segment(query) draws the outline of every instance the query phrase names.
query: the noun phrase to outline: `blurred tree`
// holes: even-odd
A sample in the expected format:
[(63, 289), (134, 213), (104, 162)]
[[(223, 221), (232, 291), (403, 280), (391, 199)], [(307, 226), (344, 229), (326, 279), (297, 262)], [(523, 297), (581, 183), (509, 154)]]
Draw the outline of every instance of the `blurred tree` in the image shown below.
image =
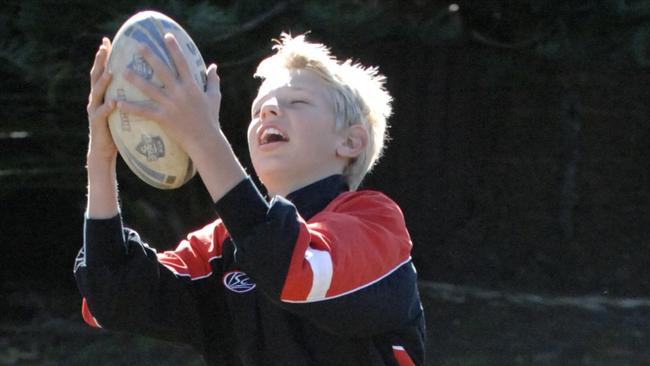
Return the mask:
[[(604, 164), (613, 170), (621, 166), (642, 175), (635, 165), (650, 158), (644, 145), (647, 87), (642, 77), (650, 64), (650, 0), (591, 0), (585, 1), (533, 0), (385, 1), (369, 0), (201, 1), (163, 0), (102, 2), (75, 0), (10, 0), (0, 9), (0, 104), (0, 198), (15, 198), (34, 189), (50, 189), (53, 194), (76, 197), (82, 207), (85, 176), (84, 156), (87, 140), (85, 108), (88, 90), (88, 71), (102, 35), (111, 37), (129, 16), (142, 9), (156, 9), (176, 19), (193, 37), (207, 62), (218, 61), (222, 78), (224, 127), (245, 165), (249, 165), (244, 132), (257, 83), (251, 76), (258, 61), (271, 52), (271, 40), (285, 30), (296, 34), (311, 30), (311, 38), (329, 44), (338, 55), (382, 67), (395, 98), (394, 140), (376, 174), (368, 177), (369, 184), (387, 191), (402, 203), (416, 242), (416, 254), (425, 278), (514, 284), (522, 282), (552, 289), (556, 272), (572, 276), (574, 287), (587, 288), (632, 278), (643, 267), (638, 262), (606, 281), (596, 273), (579, 274), (576, 265), (586, 263), (606, 271), (633, 260), (608, 249), (618, 244), (649, 239), (641, 224), (619, 218), (632, 211), (638, 219), (650, 215), (650, 194), (643, 185), (606, 196), (615, 186), (597, 168)], [(181, 189), (163, 194), (142, 184), (120, 164), (120, 178), (125, 214), (143, 227), (161, 228), (143, 231), (154, 243), (172, 244), (187, 228), (197, 226), (212, 214), (208, 196), (197, 178)], [(591, 243), (609, 237), (597, 250), (624, 261), (611, 263), (597, 258)], [(629, 123), (617, 132), (608, 131), (609, 118)], [(606, 215), (613, 202), (621, 202), (615, 218)], [(606, 225), (606, 235), (595, 234)], [(623, 76), (629, 85), (615, 79)]]

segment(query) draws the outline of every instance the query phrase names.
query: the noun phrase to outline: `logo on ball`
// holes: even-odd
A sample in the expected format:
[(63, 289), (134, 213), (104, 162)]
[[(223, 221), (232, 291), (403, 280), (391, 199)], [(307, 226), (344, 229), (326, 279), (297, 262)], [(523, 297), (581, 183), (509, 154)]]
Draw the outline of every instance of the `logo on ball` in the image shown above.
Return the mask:
[(137, 55), (133, 55), (132, 61), (127, 65), (127, 68), (133, 71), (147, 80), (151, 80), (153, 76), (153, 70), (151, 66), (147, 63), (145, 59)]
[(143, 134), (141, 136), (141, 140), (136, 147), (136, 151), (145, 156), (146, 156), (147, 161), (156, 161), (160, 158), (165, 157), (165, 148), (164, 143), (161, 137), (157, 136), (150, 136)]
[(225, 287), (234, 292), (239, 293), (244, 293), (252, 290), (257, 286), (250, 278), (246, 273), (239, 271), (233, 271), (225, 274), (223, 278), (223, 283)]

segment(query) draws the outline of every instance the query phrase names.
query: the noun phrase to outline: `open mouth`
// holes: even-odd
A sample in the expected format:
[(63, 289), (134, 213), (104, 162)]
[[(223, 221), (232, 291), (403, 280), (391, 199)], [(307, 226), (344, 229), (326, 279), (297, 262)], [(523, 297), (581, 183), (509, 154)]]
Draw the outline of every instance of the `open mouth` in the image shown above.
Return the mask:
[(277, 142), (285, 142), (290, 141), (283, 132), (273, 127), (269, 127), (264, 129), (260, 137), (259, 141), (260, 145), (264, 145)]

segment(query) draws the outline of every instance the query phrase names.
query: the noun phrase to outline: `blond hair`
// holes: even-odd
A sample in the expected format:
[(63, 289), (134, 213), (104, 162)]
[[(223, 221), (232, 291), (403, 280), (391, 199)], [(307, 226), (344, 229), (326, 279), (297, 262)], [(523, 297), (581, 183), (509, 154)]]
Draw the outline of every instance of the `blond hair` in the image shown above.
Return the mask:
[(340, 130), (359, 123), (368, 131), (368, 143), (363, 152), (349, 162), (343, 173), (348, 184), (352, 190), (356, 190), (366, 174), (371, 170), (383, 153), (385, 142), (388, 138), (387, 129), (387, 120), (392, 112), (392, 98), (385, 88), (386, 78), (378, 72), (378, 67), (367, 67), (349, 60), (340, 62), (330, 53), (330, 49), (323, 44), (307, 42), (304, 35), (293, 37), (289, 34), (283, 32), (272, 48), (276, 53), (262, 61), (258, 66), (255, 76), (264, 80), (271, 77), (279, 68), (288, 70), (301, 69), (312, 71), (322, 78), (331, 89), (334, 102), (334, 111), (336, 118), (336, 128)]

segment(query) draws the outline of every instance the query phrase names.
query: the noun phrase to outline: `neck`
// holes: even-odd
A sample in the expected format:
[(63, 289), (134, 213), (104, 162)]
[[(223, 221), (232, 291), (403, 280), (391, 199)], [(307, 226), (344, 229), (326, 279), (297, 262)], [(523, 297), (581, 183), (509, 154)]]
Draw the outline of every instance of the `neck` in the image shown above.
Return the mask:
[(287, 182), (283, 184), (282, 183), (268, 184), (265, 183), (265, 187), (267, 188), (268, 192), (268, 197), (280, 196), (285, 197), (291, 193), (320, 179), (321, 178), (310, 181), (297, 182), (295, 181)]
[(268, 197), (271, 198), (277, 195), (285, 197), (291, 193), (296, 191), (308, 185), (335, 174), (342, 174), (339, 172), (330, 173), (316, 176), (312, 177), (303, 177), (303, 179), (272, 180), (266, 179), (263, 181), (264, 185), (267, 189), (268, 193)]

